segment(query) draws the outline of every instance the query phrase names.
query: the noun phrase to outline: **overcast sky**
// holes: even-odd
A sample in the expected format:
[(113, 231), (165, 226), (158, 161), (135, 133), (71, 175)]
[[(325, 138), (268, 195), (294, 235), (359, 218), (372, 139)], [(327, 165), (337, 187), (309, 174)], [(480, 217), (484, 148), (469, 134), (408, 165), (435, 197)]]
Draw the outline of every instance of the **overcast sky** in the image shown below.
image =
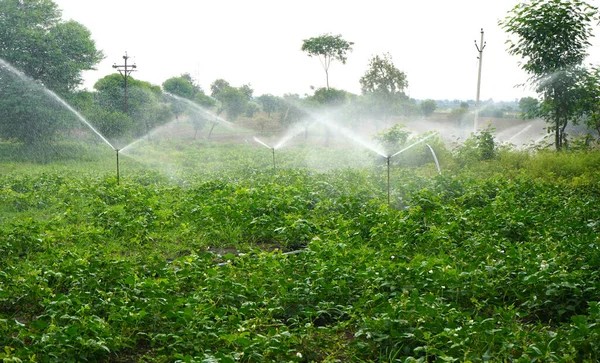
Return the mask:
[[(487, 44), (483, 52), (481, 99), (508, 100), (533, 95), (532, 91), (514, 86), (525, 81), (528, 76), (519, 69), (518, 58), (507, 54), (505, 42), (508, 36), (498, 25), (518, 0), (371, 0), (367, 1), (309, 0), (298, 1), (276, 0), (168, 0), (54, 0), (62, 11), (65, 20), (74, 19), (89, 28), (98, 48), (107, 56), (94, 71), (85, 72), (85, 87), (91, 89), (96, 80), (113, 72), (113, 63), (121, 64), (126, 51), (138, 68), (133, 77), (159, 85), (169, 78), (189, 72), (208, 94), (210, 83), (221, 77), (235, 87), (250, 83), (255, 96), (267, 93), (281, 96), (285, 93), (312, 94), (311, 87), (325, 87), (325, 74), (318, 59), (309, 57), (300, 50), (303, 40), (326, 33), (341, 34), (344, 39), (355, 43), (345, 65), (333, 62), (330, 68), (330, 86), (360, 94), (359, 78), (366, 72), (371, 57), (389, 52), (396, 67), (405, 72), (409, 80), (408, 94), (415, 99), (475, 99), (478, 64), (475, 40), (479, 43), (481, 27)], [(594, 46), (588, 62), (600, 63), (600, 54)]]

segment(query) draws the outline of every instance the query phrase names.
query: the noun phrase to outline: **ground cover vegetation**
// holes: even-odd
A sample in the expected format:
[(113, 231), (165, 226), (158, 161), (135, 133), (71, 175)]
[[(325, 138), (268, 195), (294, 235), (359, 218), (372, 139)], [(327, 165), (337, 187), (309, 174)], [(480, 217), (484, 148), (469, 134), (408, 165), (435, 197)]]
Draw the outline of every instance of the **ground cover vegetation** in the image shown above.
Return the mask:
[[(10, 170), (1, 176), (0, 205), (0, 344), (4, 361), (145, 361), (149, 362), (270, 361), (361, 361), (366, 362), (518, 360), (525, 361), (594, 361), (599, 358), (598, 219), (599, 214), (598, 153), (578, 152), (532, 154), (499, 148), (492, 159), (485, 160), (477, 145), (485, 136), (443, 153), (444, 174), (438, 176), (430, 160), (419, 165), (396, 165), (392, 170), (392, 206), (385, 203), (385, 168), (375, 160), (370, 167), (321, 171), (296, 167), (296, 149), (279, 158), (279, 168), (273, 170), (262, 148), (240, 145), (192, 147), (184, 153), (162, 143), (185, 169), (175, 177), (129, 161), (130, 172), (118, 185), (110, 167), (89, 169), (98, 159), (84, 157), (61, 172), (45, 165)], [(215, 154), (221, 154), (219, 161), (203, 163)]]

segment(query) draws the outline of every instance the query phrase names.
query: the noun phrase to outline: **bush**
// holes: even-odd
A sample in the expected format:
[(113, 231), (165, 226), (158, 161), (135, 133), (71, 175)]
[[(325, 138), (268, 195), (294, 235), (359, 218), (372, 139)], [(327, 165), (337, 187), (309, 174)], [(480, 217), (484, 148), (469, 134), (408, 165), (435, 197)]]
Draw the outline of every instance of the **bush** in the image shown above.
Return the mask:
[(470, 137), (461, 145), (456, 146), (454, 149), (455, 157), (460, 165), (464, 165), (481, 161), (491, 160), (497, 157), (497, 147), (494, 138), (492, 128), (488, 128), (477, 133), (472, 133)]

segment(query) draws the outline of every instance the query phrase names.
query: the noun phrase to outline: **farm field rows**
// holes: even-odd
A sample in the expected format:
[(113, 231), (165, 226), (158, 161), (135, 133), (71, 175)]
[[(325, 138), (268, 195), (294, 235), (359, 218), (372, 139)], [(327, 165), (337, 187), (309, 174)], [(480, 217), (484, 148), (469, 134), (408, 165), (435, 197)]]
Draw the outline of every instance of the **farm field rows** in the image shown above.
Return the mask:
[[(464, 164), (440, 152), (444, 170), (439, 176), (430, 161), (421, 165), (394, 165), (391, 172), (392, 202), (387, 206), (385, 164), (377, 161), (358, 167), (312, 169), (300, 163), (291, 149), (277, 155), (277, 169), (271, 167), (268, 150), (244, 145), (207, 147), (193, 155), (184, 145), (153, 166), (125, 158), (119, 185), (109, 162), (98, 162), (98, 156), (61, 166), (55, 160), (45, 165), (25, 165), (15, 160), (0, 165), (0, 281), (0, 356), (4, 361), (69, 362), (270, 362), (597, 361), (600, 357), (600, 191), (599, 156), (593, 153), (525, 154), (507, 151), (496, 160)], [(333, 163), (349, 153), (317, 150)], [(166, 160), (175, 161), (184, 171), (165, 168)]]

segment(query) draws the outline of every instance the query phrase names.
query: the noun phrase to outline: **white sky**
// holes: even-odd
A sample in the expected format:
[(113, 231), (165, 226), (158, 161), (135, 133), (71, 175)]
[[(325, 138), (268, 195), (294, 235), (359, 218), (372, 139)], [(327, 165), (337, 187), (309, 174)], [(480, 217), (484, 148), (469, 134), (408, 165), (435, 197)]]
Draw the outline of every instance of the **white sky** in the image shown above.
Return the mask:
[[(480, 28), (484, 30), (487, 45), (483, 52), (481, 99), (510, 100), (535, 94), (530, 90), (514, 87), (528, 78), (519, 68), (518, 58), (507, 54), (505, 42), (508, 36), (497, 24), (518, 1), (514, 0), (306, 0), (298, 1), (272, 0), (54, 0), (63, 12), (63, 18), (78, 21), (90, 30), (98, 48), (104, 52), (106, 57), (95, 70), (85, 73), (85, 87), (91, 89), (96, 80), (114, 72), (113, 63), (122, 64), (125, 50), (138, 67), (132, 77), (159, 85), (169, 78), (189, 72), (208, 94), (210, 83), (221, 77), (236, 87), (250, 83), (255, 96), (267, 93), (281, 96), (285, 93), (312, 94), (310, 87), (325, 87), (325, 74), (318, 59), (309, 57), (300, 50), (303, 40), (326, 33), (341, 34), (344, 39), (355, 43), (345, 65), (333, 61), (330, 70), (330, 86), (360, 94), (359, 78), (366, 72), (370, 57), (389, 52), (396, 67), (408, 75), (410, 97), (418, 99), (476, 99), (478, 56), (474, 41), (480, 39)], [(591, 48), (589, 62), (600, 63), (600, 52)]]

